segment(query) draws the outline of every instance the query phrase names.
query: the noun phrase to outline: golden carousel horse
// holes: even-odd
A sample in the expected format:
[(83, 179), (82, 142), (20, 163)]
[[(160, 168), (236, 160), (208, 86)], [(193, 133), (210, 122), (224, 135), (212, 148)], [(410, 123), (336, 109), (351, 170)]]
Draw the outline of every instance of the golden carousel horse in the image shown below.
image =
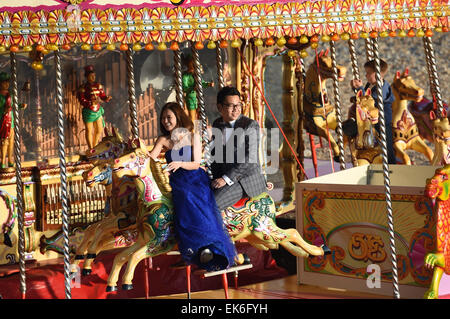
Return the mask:
[(109, 159), (114, 159), (121, 155), (127, 146), (120, 134), (113, 127), (112, 134), (105, 128), (105, 135), (101, 142), (92, 149), (90, 151), (87, 156), (87, 160), (92, 161), (96, 164), (91, 170), (84, 172), (83, 177), (88, 187), (94, 187), (99, 184), (104, 185), (106, 190), (107, 198), (105, 206), (105, 216), (102, 220), (88, 226), (83, 232), (83, 239), (76, 249), (74, 260), (72, 263), (72, 272), (75, 272), (81, 260), (84, 260), (82, 275), (89, 275), (91, 272), (91, 267), (94, 260), (99, 252), (104, 250), (131, 245), (135, 241), (136, 233), (135, 213), (137, 209), (136, 193), (134, 183), (129, 177), (113, 180), (112, 170), (108, 162)]
[(371, 94), (371, 90), (367, 89), (364, 95), (362, 90), (357, 91), (356, 100), (354, 111), (354, 115), (356, 119), (356, 125), (357, 131), (356, 136), (350, 138), (349, 145), (352, 156), (355, 160), (355, 166), (359, 166), (374, 163), (382, 163), (381, 146), (377, 145), (378, 135), (374, 127), (374, 125), (378, 123), (379, 111)]
[(408, 109), (408, 101), (415, 101), (419, 102), (423, 98), (424, 90), (416, 85), (407, 68), (402, 75), (398, 71), (392, 84), (392, 89), (395, 96), (395, 99), (392, 105), (393, 144), (396, 157), (404, 164), (411, 165), (411, 161), (408, 155), (405, 151), (411, 149), (423, 153), (428, 159), (431, 162), (433, 158), (433, 151), (428, 147), (420, 136), (419, 131), (414, 118)]
[[(328, 130), (335, 130), (337, 126), (336, 113), (335, 107), (329, 101), (328, 95), (326, 91), (326, 80), (333, 78), (332, 58), (328, 56), (328, 50), (325, 52), (321, 51), (314, 60), (318, 59), (319, 65), (315, 62), (311, 64), (306, 73), (303, 98), (304, 118), (304, 125), (307, 132), (313, 135), (317, 135), (323, 137), (328, 140)], [(329, 137), (334, 156), (334, 160), (338, 162), (340, 152), (338, 146), (330, 132)], [(344, 79), (347, 69), (343, 66), (337, 66), (338, 72), (338, 80), (341, 81)], [(318, 70), (320, 70), (320, 77)]]
[[(163, 172), (158, 170), (161, 166), (150, 157), (146, 145), (138, 139), (132, 142), (133, 148), (126, 154), (112, 161), (113, 174), (118, 178), (125, 176), (133, 176), (138, 194), (138, 210), (137, 221), (138, 235), (135, 243), (115, 256), (112, 268), (107, 281), (107, 291), (115, 291), (121, 268), (126, 263), (128, 264), (122, 278), (122, 289), (132, 289), (132, 282), (135, 268), (142, 259), (166, 253), (176, 247), (173, 218), (173, 206), (170, 193), (164, 186)], [(264, 193), (256, 197), (245, 201), (243, 205), (237, 209), (232, 207), (223, 211), (222, 216), (233, 241), (245, 238), (256, 248), (265, 250), (278, 248), (280, 244), (295, 256), (305, 257), (309, 255), (322, 256), (330, 250), (326, 247), (318, 247), (305, 242), (296, 229), (281, 230), (275, 223), (276, 211), (273, 199), (268, 194)]]
[(448, 276), (450, 273), (450, 201), (449, 197), (450, 181), (449, 177), (450, 173), (450, 165), (445, 165), (444, 167), (436, 170), (434, 176), (430, 179), (427, 180), (424, 195), (432, 200), (435, 204), (436, 211), (435, 212), (437, 220), (436, 223), (436, 240), (437, 248), (436, 252), (430, 253), (425, 256), (425, 265), (429, 268), (434, 270), (431, 284), (429, 290), (426, 292), (424, 297), (428, 299), (437, 299), (439, 291), (439, 284), (444, 271)]
[(433, 136), (435, 147), (434, 156), (431, 165), (435, 166), (442, 165), (450, 164), (450, 129), (449, 120), (447, 114), (444, 109), (441, 117), (438, 117), (434, 111), (430, 111), (430, 118), (432, 122), (433, 132)]

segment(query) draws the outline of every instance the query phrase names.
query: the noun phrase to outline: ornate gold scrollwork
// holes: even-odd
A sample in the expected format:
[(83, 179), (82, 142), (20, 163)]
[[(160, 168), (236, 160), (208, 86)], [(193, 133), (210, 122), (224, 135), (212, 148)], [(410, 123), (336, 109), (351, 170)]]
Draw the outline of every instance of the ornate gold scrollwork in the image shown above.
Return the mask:
[(353, 233), (351, 238), (348, 244), (348, 251), (351, 257), (356, 260), (362, 260), (366, 262), (369, 260), (373, 262), (381, 263), (386, 259), (387, 255), (383, 248), (384, 247), (384, 243), (380, 236), (371, 234)]

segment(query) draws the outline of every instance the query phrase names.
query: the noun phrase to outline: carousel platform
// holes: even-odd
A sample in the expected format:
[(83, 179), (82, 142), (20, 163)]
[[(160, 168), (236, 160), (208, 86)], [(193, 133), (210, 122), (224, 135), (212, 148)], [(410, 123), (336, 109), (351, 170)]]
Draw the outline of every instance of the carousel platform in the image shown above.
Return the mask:
[[(187, 296), (187, 283), (185, 269), (174, 269), (169, 267), (180, 260), (178, 255), (166, 255), (154, 257), (146, 270), (144, 261), (140, 262), (136, 268), (133, 284), (134, 289), (126, 291), (120, 289), (121, 284), (120, 279), (124, 271), (122, 270), (118, 284), (119, 288), (118, 292), (106, 293), (106, 286), (108, 273), (111, 269), (114, 257), (118, 251), (107, 253), (101, 253), (93, 265), (91, 275), (81, 277), (80, 286), (71, 288), (72, 299), (113, 299), (146, 298), (146, 281), (145, 272), (147, 272), (148, 280), (148, 297), (178, 294)], [(62, 257), (60, 259), (37, 263), (26, 263), (26, 271), (27, 299), (65, 299), (64, 282), (64, 270)], [(254, 248), (246, 242), (237, 242), (236, 247), (238, 252), (245, 253), (250, 257), (252, 268), (243, 270), (238, 273), (238, 285), (242, 286), (282, 278), (288, 276), (288, 272), (277, 264), (269, 251), (264, 252)], [(0, 294), (3, 299), (21, 299), (19, 265), (12, 265), (0, 266)], [(204, 278), (196, 273), (193, 267), (191, 277), (191, 292), (215, 290), (222, 290), (222, 276), (217, 276)], [(228, 273), (228, 280), (230, 288), (234, 285), (234, 273)]]
[[(242, 286), (235, 288), (230, 287), (228, 291), (229, 299), (392, 299), (386, 296), (375, 294), (364, 293), (340, 289), (327, 288), (301, 284), (297, 284), (297, 279), (295, 275), (291, 275), (286, 277), (248, 285)], [(195, 292), (191, 294), (191, 299), (224, 299), (224, 290), (223, 289), (212, 290)], [(185, 299), (187, 294), (173, 294), (163, 296), (151, 297), (151, 299)]]

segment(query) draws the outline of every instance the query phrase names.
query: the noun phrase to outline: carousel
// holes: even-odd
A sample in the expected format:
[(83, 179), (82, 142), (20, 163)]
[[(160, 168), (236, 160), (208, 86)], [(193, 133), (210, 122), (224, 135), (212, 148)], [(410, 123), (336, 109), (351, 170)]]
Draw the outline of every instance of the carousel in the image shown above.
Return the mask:
[[(300, 298), (445, 298), (450, 296), (449, 264), (448, 188), (450, 131), (447, 108), (438, 75), (448, 67), (448, 57), (436, 56), (434, 38), (444, 43), (448, 27), (448, 3), (441, 0), (258, 1), (145, 0), (27, 0), (16, 3), (0, 0), (0, 130), (1, 152), (0, 185), (0, 297), (5, 299), (140, 298)], [(236, 261), (221, 269), (203, 269), (195, 263), (183, 262), (184, 255), (174, 230), (176, 201), (166, 170), (168, 163), (164, 147), (155, 159), (150, 156), (158, 146), (163, 106), (173, 101), (194, 124), (201, 141), (201, 167), (212, 180), (212, 125), (219, 116), (217, 93), (230, 85), (240, 91), (241, 113), (258, 123), (260, 129), (256, 154), (265, 179), (266, 192), (254, 197), (245, 197), (221, 211), (222, 222), (237, 252)], [(417, 70), (406, 64), (386, 76), (386, 60), (381, 47), (399, 39), (406, 42), (420, 41), (424, 68)], [(415, 165), (412, 152), (422, 153), (428, 165)], [(426, 73), (427, 83), (415, 81), (416, 72)], [(352, 102), (340, 98), (348, 86)], [(287, 259), (294, 272), (284, 268)]]

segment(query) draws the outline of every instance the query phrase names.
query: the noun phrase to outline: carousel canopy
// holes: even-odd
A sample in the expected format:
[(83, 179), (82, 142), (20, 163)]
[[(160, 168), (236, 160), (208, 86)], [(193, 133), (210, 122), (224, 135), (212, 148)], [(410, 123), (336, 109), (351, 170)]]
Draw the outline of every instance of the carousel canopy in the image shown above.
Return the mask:
[(283, 36), (292, 37), (304, 35), (336, 35), (375, 32), (379, 33), (400, 30), (406, 31), (437, 28), (447, 30), (449, 8), (447, 0), (345, 0), (295, 1), (205, 0), (149, 0), (145, 1), (131, 0), (126, 1), (120, 0), (24, 0), (20, 1), (0, 0), (0, 44), (4, 50), (10, 47), (26, 47), (35, 44), (47, 45), (82, 44), (137, 43), (182, 41), (226, 40), (279, 37)]

